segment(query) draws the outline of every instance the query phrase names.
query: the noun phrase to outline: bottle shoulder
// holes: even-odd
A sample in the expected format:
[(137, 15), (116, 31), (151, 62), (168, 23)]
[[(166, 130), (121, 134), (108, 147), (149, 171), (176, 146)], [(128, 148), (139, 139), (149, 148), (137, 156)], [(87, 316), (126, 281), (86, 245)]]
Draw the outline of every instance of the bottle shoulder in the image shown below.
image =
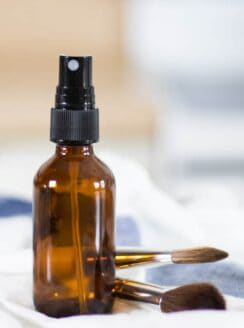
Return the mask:
[(99, 158), (95, 155), (94, 156), (94, 163), (95, 165), (101, 173), (102, 174), (103, 174), (107, 176), (112, 180), (115, 182), (115, 178), (113, 173), (111, 169)]
[(58, 156), (55, 154), (41, 165), (36, 174), (34, 178), (34, 185), (47, 184), (51, 181), (59, 181), (59, 183), (69, 183), (71, 176), (71, 170), (77, 170), (77, 175), (76, 177), (78, 181), (84, 180), (91, 181), (91, 183), (103, 181), (107, 185), (111, 186), (115, 185), (115, 179), (113, 174), (109, 167), (101, 160), (95, 155), (83, 157), (84, 158), (75, 157), (71, 157), (67, 158)]
[(34, 181), (44, 178), (46, 175), (47, 177), (50, 172), (51, 174), (52, 169), (55, 170), (55, 161), (57, 160), (55, 154), (54, 154), (47, 160), (43, 163), (41, 165), (38, 169), (34, 177)]

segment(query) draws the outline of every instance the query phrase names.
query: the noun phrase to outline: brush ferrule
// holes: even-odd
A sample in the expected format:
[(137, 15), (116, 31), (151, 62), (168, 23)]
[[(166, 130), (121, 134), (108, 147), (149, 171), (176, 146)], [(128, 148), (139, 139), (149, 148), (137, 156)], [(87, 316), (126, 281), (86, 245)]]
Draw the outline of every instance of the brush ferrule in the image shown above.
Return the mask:
[(154, 260), (159, 262), (162, 263), (170, 263), (172, 262), (171, 253), (165, 253), (163, 254), (159, 254), (155, 255)]
[(135, 249), (131, 248), (132, 249), (120, 249), (116, 251), (115, 259), (116, 267), (119, 268), (126, 268), (136, 266), (145, 266), (149, 265), (152, 266), (164, 264), (168, 264), (172, 263), (172, 259), (171, 254), (170, 252), (165, 252), (151, 251), (139, 249)]
[(158, 286), (146, 284), (135, 281), (124, 279), (122, 279), (116, 278), (114, 290), (114, 294), (120, 297), (121, 298), (148, 303), (155, 304), (160, 304), (162, 297), (163, 289), (159, 288)]

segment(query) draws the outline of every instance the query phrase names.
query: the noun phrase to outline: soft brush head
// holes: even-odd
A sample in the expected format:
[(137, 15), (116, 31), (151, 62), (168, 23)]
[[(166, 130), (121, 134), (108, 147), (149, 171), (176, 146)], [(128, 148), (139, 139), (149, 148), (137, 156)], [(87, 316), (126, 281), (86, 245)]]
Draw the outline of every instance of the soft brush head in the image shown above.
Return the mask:
[(211, 309), (220, 310), (224, 310), (226, 307), (225, 301), (222, 295), (216, 287), (210, 284), (206, 283), (200, 283), (196, 284), (191, 284), (182, 286), (163, 293), (161, 301), (160, 306), (162, 312), (173, 312), (190, 310)]
[(179, 250), (174, 250), (172, 253), (172, 261), (175, 263), (198, 263), (213, 262), (221, 260), (227, 257), (228, 257), (228, 253), (222, 250), (211, 247), (197, 247), (199, 248), (194, 248)]

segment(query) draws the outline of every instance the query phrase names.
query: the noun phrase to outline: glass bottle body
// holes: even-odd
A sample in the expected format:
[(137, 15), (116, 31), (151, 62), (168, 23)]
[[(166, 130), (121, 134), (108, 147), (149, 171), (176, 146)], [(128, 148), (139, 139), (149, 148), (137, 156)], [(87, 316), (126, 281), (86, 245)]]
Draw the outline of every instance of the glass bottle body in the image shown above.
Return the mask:
[(113, 302), (112, 291), (114, 280), (114, 217), (115, 185), (114, 178), (111, 172), (93, 153), (92, 146), (57, 146), (55, 155), (39, 169), (34, 180), (34, 237), (33, 241), (34, 255), (34, 303), (37, 310), (53, 317), (61, 317), (78, 314), (99, 313), (107, 313), (111, 312)]

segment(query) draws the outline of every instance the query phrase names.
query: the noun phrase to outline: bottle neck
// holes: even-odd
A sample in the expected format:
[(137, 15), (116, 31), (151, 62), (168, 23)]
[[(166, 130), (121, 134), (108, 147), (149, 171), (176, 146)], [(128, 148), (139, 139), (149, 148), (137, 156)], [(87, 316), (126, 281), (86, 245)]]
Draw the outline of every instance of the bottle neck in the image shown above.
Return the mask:
[(56, 149), (56, 155), (61, 156), (73, 156), (84, 157), (89, 156), (94, 154), (93, 145), (63, 145), (57, 144)]

